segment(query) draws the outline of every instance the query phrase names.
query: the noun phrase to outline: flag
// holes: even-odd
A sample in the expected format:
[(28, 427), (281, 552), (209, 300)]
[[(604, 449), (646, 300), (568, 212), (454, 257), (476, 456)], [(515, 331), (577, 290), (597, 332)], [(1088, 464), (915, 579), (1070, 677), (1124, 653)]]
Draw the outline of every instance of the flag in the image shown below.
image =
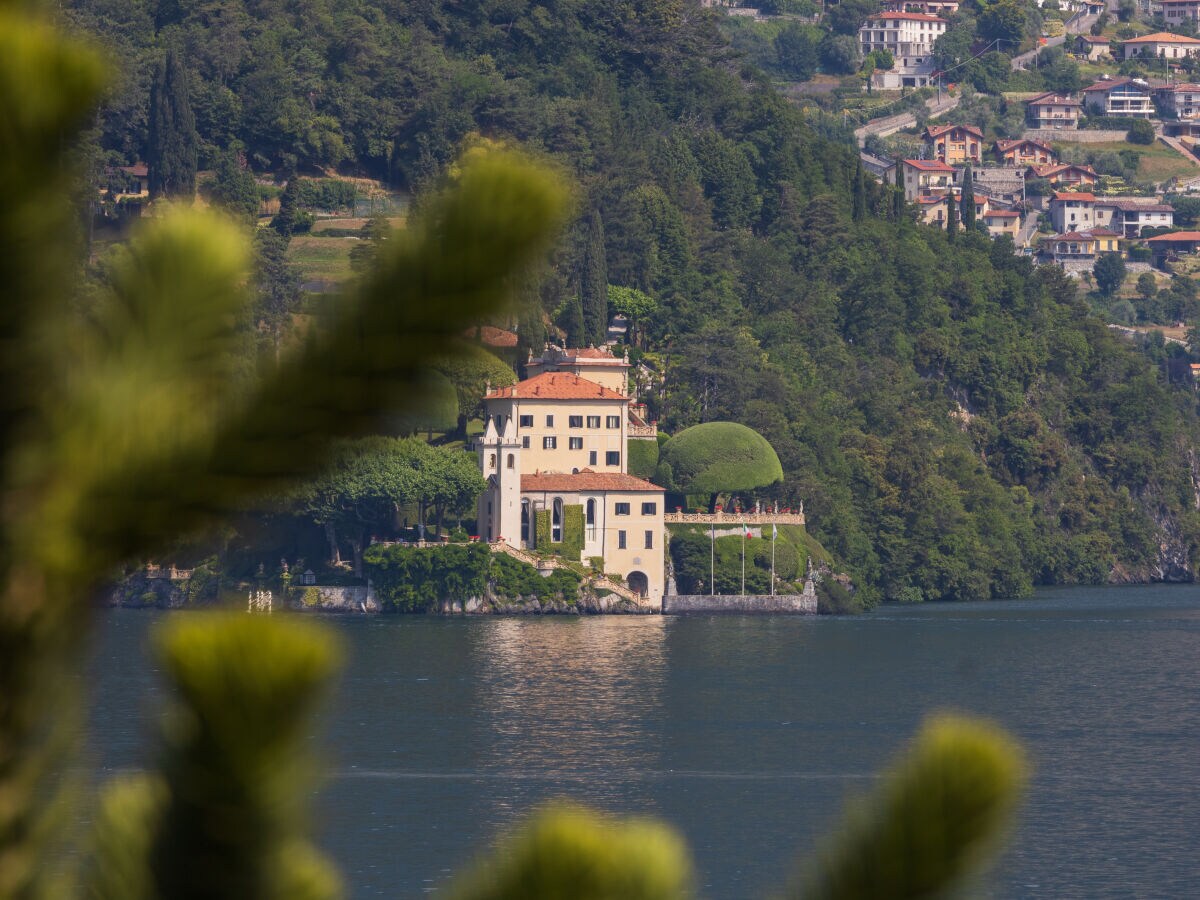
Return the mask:
[(743, 523), (743, 527), (745, 534), (745, 538), (752, 538), (753, 536), (749, 527)]
[(777, 527), (773, 522), (772, 529), (772, 541), (775, 541), (777, 538)]

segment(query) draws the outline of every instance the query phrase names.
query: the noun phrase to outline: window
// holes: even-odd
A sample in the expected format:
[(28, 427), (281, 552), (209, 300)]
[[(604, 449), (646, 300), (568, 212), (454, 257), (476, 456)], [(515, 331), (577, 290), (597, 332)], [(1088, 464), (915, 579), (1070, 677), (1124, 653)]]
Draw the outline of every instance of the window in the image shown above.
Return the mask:
[(530, 527), (531, 526), (530, 503), (528, 500), (522, 500), (521, 505), (521, 536), (523, 541), (527, 544), (532, 543)]
[(618, 549), (626, 549), (627, 543), (626, 531), (622, 530), (619, 530), (617, 535), (618, 539)]
[(511, 470), (515, 468), (515, 456), (511, 453), (507, 455), (506, 467)]
[(642, 515), (656, 515), (656, 503), (652, 502), (644, 502), (641, 506), (641, 511)]
[(593, 450), (589, 452), (589, 465), (596, 465), (598, 460), (598, 451)]
[(583, 450), (583, 439), (580, 437), (569, 437), (569, 450)]
[(619, 451), (606, 451), (606, 465), (613, 466), (620, 466), (620, 455)]
[(615, 515), (622, 515), (626, 516), (630, 515), (630, 504), (627, 502), (618, 502), (615, 504), (614, 511)]
[(522, 448), (527, 449), (531, 447), (530, 437), (527, 435), (522, 437)]
[(606, 427), (610, 429), (620, 429), (620, 416), (608, 416), (606, 420)]
[(589, 527), (594, 530), (596, 523), (595, 519), (596, 503), (595, 499), (593, 498), (587, 500), (585, 517), (586, 523)]
[(595, 416), (587, 416), (586, 420), (588, 428), (600, 428), (601, 417), (597, 415)]
[(543, 449), (556, 449), (556, 437), (552, 436), (547, 436), (543, 438)]
[(554, 427), (554, 415), (546, 415), (546, 427)]
[(489, 454), (489, 470), (495, 470), (497, 463), (497, 457), (495, 453)]
[(653, 549), (653, 536), (654, 532), (651, 530), (647, 530), (644, 532), (645, 544), (645, 549)]
[(569, 428), (583, 428), (583, 416), (569, 416)]
[(552, 509), (552, 517), (551, 540), (555, 543), (561, 543), (562, 536), (563, 503), (561, 498), (555, 498)]
[(519, 418), (519, 425), (523, 428), (533, 427), (533, 415), (521, 415)]

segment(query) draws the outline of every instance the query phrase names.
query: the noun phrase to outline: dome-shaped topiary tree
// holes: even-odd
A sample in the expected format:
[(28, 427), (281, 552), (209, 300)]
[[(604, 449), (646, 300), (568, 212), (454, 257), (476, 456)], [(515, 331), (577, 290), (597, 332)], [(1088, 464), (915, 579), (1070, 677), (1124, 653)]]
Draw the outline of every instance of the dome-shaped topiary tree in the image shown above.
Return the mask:
[(655, 481), (669, 490), (689, 494), (708, 494), (710, 510), (714, 509), (720, 493), (751, 490), (777, 483), (783, 479), (782, 467), (776, 453), (767, 440), (752, 429), (734, 422), (711, 422), (686, 428), (664, 443), (661, 449)]

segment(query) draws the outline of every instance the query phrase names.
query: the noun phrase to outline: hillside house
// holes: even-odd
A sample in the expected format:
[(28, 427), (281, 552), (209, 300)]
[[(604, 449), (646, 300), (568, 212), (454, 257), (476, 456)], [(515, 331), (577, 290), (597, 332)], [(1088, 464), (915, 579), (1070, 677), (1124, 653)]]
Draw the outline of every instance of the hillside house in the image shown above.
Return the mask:
[(1122, 59), (1144, 58), (1174, 60), (1200, 55), (1200, 39), (1166, 32), (1158, 32), (1121, 41)]
[(664, 489), (628, 474), (626, 453), (630, 397), (570, 372), (547, 371), (510, 386), (489, 392), (483, 400), (487, 419), (483, 436), (474, 444), (487, 485), (477, 504), (480, 535), (489, 542), (502, 540), (525, 549), (554, 549), (578, 561), (602, 557), (605, 572), (621, 576), (628, 586), (654, 603), (660, 603), (665, 589), (664, 536)]
[(898, 186), (903, 188), (906, 202), (916, 202), (919, 197), (946, 193), (953, 187), (956, 169), (946, 163), (938, 160), (902, 160), (897, 169)]
[(1180, 120), (1192, 119), (1200, 116), (1200, 84), (1192, 83), (1180, 83), (1156, 87), (1152, 95), (1161, 115), (1165, 118)]
[(1090, 61), (1095, 61), (1111, 57), (1111, 43), (1109, 39), (1101, 36), (1095, 36), (1088, 34), (1075, 35), (1073, 43), (1073, 52), (1077, 56)]
[(980, 218), (990, 234), (993, 238), (1006, 235), (1016, 241), (1019, 235), (1021, 223), (1021, 215), (1019, 211), (1008, 209), (987, 209)]
[(1141, 79), (1123, 78), (1098, 81), (1082, 90), (1084, 110), (1093, 115), (1130, 118), (1152, 118), (1155, 113), (1149, 85)]
[(1058, 188), (1073, 186), (1091, 186), (1096, 184), (1098, 180), (1098, 175), (1092, 167), (1086, 165), (1070, 163), (1072, 164), (1057, 164), (1042, 166), (1030, 166), (1025, 173), (1026, 180), (1035, 179), (1047, 179), (1053, 187)]
[(1059, 232), (1081, 232), (1096, 227), (1095, 211), (1096, 197), (1090, 193), (1059, 192), (1050, 199), (1049, 209), (1052, 226)]
[(998, 140), (995, 144), (993, 150), (998, 160), (1005, 166), (1024, 167), (1032, 165), (1048, 165), (1057, 163), (1057, 157), (1053, 150), (1050, 146), (1039, 141), (1028, 139), (1017, 139), (1015, 140)]
[(1169, 27), (1181, 24), (1186, 20), (1196, 23), (1200, 18), (1200, 0), (1155, 0), (1154, 4), (1160, 7), (1164, 19)]
[(1157, 202), (1156, 198), (1097, 198), (1094, 210), (1094, 219), (1096, 226), (1106, 228), (1116, 232), (1128, 239), (1139, 238), (1146, 229), (1155, 228), (1168, 228), (1173, 226), (1174, 208), (1167, 204)]
[(902, 12), (921, 13), (933, 16), (949, 16), (958, 12), (960, 5), (959, 0), (883, 0), (882, 9), (886, 12)]
[(1071, 268), (1089, 270), (1094, 264), (1097, 257), (1103, 253), (1119, 252), (1119, 236), (1105, 229), (1098, 228), (1088, 231), (1070, 231), (1057, 234), (1041, 243), (1041, 254), (1057, 263), (1074, 263)]
[(895, 59), (894, 69), (887, 71), (877, 71), (873, 77), (879, 88), (890, 89), (906, 87), (920, 87), (928, 85), (934, 70), (932, 58), (933, 44), (946, 30), (947, 20), (922, 13), (898, 12), (885, 12), (869, 16), (859, 32), (860, 47), (864, 56), (878, 49), (888, 49)]
[(1067, 94), (1047, 92), (1036, 96), (1027, 101), (1026, 110), (1027, 119), (1033, 127), (1041, 129), (1073, 129), (1078, 127), (1081, 106), (1081, 102)]
[(952, 165), (971, 163), (979, 164), (982, 160), (983, 134), (979, 128), (969, 125), (939, 125), (927, 127), (922, 137), (931, 157)]
[(1194, 254), (1200, 247), (1200, 231), (1183, 231), (1170, 234), (1159, 235), (1148, 239), (1146, 243), (1151, 249), (1153, 265), (1160, 267), (1167, 261), (1183, 255)]

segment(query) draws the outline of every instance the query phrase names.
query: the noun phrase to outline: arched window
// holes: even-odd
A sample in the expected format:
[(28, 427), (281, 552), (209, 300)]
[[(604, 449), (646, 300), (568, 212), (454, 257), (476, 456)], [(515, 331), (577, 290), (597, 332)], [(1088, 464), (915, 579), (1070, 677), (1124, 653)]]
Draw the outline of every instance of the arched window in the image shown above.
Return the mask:
[(507, 457), (507, 468), (511, 470), (515, 468), (515, 455), (510, 453)]
[(595, 499), (588, 499), (585, 508), (585, 518), (588, 531), (588, 538), (594, 540), (596, 529), (595, 513), (596, 509), (596, 503)]
[(552, 530), (551, 539), (553, 543), (560, 543), (562, 540), (562, 530), (563, 504), (561, 498), (554, 498), (552, 509)]
[(521, 537), (523, 542), (528, 545), (532, 543), (532, 537), (530, 533), (531, 520), (530, 509), (530, 502), (527, 500), (521, 500)]

